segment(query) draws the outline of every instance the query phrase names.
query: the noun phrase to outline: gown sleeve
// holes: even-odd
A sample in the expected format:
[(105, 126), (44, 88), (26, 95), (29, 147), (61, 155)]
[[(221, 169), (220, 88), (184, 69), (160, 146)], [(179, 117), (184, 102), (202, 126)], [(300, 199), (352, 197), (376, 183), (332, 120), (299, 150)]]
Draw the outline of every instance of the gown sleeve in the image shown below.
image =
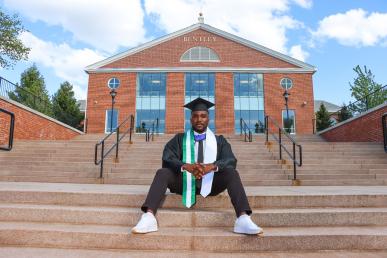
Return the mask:
[(232, 151), (231, 146), (227, 141), (222, 135), (218, 136), (217, 137), (217, 145), (218, 143), (217, 149), (218, 147), (217, 160), (213, 163), (218, 167), (218, 171), (222, 171), (226, 168), (231, 168), (236, 169), (237, 161), (237, 160)]
[(182, 161), (182, 143), (183, 135), (185, 134), (177, 134), (165, 145), (162, 157), (162, 167), (165, 168), (169, 168), (173, 171), (177, 173), (181, 171), (181, 167), (184, 163)]

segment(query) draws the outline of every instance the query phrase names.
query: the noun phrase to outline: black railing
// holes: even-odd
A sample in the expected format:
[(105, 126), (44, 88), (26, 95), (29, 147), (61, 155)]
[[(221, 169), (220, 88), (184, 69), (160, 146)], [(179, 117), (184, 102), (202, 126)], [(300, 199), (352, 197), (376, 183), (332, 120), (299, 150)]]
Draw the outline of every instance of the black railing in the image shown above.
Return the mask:
[[(339, 110), (335, 112), (330, 114), (330, 118), (339, 118), (340, 114), (342, 116), (344, 111), (348, 113), (347, 117), (343, 120), (338, 122), (340, 122), (344, 121), (352, 117), (355, 117), (359, 115), (380, 104), (386, 103), (387, 99), (387, 85), (384, 86), (368, 94), (362, 98), (352, 103), (351, 102), (347, 105), (345, 105)], [(377, 103), (371, 101), (374, 96), (378, 94), (380, 94), (380, 90), (382, 92), (380, 96), (382, 97), (385, 96), (384, 99), (380, 99)], [(334, 125), (333, 123), (332, 126)]]
[[(269, 121), (273, 124), (276, 129), (278, 133), (278, 138), (275, 133), (270, 133), (273, 138), (278, 142), (279, 152), (279, 160), (283, 161), (283, 156), (282, 152), (284, 151), (289, 157), (293, 162), (293, 180), (297, 180), (297, 172), (296, 167), (298, 166), (302, 166), (302, 146), (295, 141), (290, 135), (288, 132), (287, 132), (280, 126), (278, 124), (274, 119), (268, 116), (265, 116), (266, 134), (266, 144), (268, 144), (269, 140), (269, 131), (270, 126)], [(282, 136), (284, 136), (289, 139), (292, 143), (292, 153), (289, 152), (283, 141)], [(298, 152), (299, 154), (299, 158), (297, 161), (296, 152), (296, 146), (299, 150)]]
[(52, 108), (50, 102), (37, 95), (15, 84), (0, 76), (0, 96), (19, 102), (31, 108), (50, 116), (52, 116), (51, 112)]
[[(131, 115), (128, 117), (116, 128), (95, 145), (95, 152), (94, 161), (95, 165), (100, 165), (100, 174), (99, 178), (103, 178), (103, 170), (104, 160), (112, 151), (115, 147), (115, 157), (114, 162), (119, 162), (118, 156), (119, 154), (119, 144), (124, 137), (129, 133), (129, 141), (130, 145), (132, 142), (132, 138), (134, 126), (134, 117), (135, 116)], [(113, 133), (116, 133), (116, 140), (112, 146), (111, 145), (110, 149), (105, 152), (105, 146), (107, 141)], [(128, 129), (121, 134), (120, 131), (128, 122), (130, 123)], [(99, 161), (98, 159), (98, 147), (101, 146), (100, 157)]]
[(154, 137), (155, 133), (157, 136), (159, 133), (159, 118), (156, 118), (152, 123), (151, 127), (147, 129), (145, 129), (145, 138), (146, 142), (149, 142), (150, 140), (154, 141)]
[[(0, 113), (5, 113), (5, 114), (10, 116), (9, 130), (8, 137), (8, 145), (9, 146), (5, 147), (0, 146), (0, 150), (9, 151), (11, 150), (13, 146), (14, 128), (15, 120), (15, 116), (13, 113), (1, 108), (0, 109)], [(7, 124), (6, 120), (3, 121), (6, 121), (4, 122), (5, 126)], [(6, 137), (3, 138), (6, 139)], [(4, 132), (6, 131), (5, 129)]]
[(384, 143), (384, 149), (386, 153), (387, 151), (387, 121), (386, 123), (387, 117), (387, 113), (385, 113), (384, 115), (383, 113), (382, 120), (383, 135)]
[(243, 119), (244, 118), (240, 118), (240, 135), (244, 134), (244, 140), (245, 142), (249, 141), (247, 142), (252, 142), (252, 133), (250, 129), (246, 123)]

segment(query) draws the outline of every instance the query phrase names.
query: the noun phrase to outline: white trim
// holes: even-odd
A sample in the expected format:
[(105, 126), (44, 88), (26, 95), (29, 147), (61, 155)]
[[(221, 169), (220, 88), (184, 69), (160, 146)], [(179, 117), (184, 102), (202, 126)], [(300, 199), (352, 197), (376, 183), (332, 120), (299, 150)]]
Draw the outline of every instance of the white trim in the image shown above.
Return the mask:
[(136, 72), (245, 72), (266, 73), (315, 73), (307, 69), (299, 68), (269, 68), (261, 67), (263, 68), (240, 67), (155, 67), (153, 68), (111, 68), (91, 69), (87, 71), (90, 73), (110, 73), (115, 72), (113, 73)]
[(370, 113), (387, 106), (387, 101), (385, 101), (385, 102), (371, 109), (370, 109), (364, 113), (361, 114), (357, 116), (351, 118), (332, 126), (321, 131), (317, 132), (317, 135), (320, 135), (326, 132), (341, 126), (351, 122), (352, 121), (360, 118)]
[(60, 121), (46, 115), (40, 112), (30, 108), (20, 103), (4, 97), (2, 96), (0, 96), (0, 100), (1, 99), (12, 104), (29, 112), (39, 116), (57, 124), (58, 124), (77, 133), (81, 134), (85, 134), (85, 133), (74, 128)]
[[(107, 131), (108, 127), (107, 128), (108, 124), (107, 126), (108, 118), (108, 112), (110, 113), (109, 111), (112, 109), (110, 108), (111, 109), (106, 109), (105, 112), (105, 134), (109, 134), (110, 132)], [(115, 108), (112, 110), (117, 110), (117, 121), (116, 128), (118, 127), (119, 117), (119, 110)], [(112, 117), (111, 119), (113, 119)]]
[[(295, 109), (288, 109), (289, 111), (293, 111), (294, 113), (294, 132), (289, 133), (291, 134), (296, 134), (296, 113)], [(284, 112), (283, 112), (284, 110), (286, 114), (286, 109), (282, 109), (281, 113), (282, 117), (282, 127), (285, 131), (284, 122)]]
[(92, 72), (106, 65), (121, 59), (157, 45), (193, 31), (198, 29), (202, 29), (209, 32), (241, 44), (279, 59), (292, 64), (300, 67), (309, 72), (315, 73), (317, 70), (315, 67), (311, 65), (276, 51), (270, 49), (258, 44), (248, 40), (242, 38), (232, 34), (218, 29), (206, 24), (197, 23), (190, 26), (167, 35), (136, 47), (100, 61), (90, 65), (85, 68), (86, 73)]

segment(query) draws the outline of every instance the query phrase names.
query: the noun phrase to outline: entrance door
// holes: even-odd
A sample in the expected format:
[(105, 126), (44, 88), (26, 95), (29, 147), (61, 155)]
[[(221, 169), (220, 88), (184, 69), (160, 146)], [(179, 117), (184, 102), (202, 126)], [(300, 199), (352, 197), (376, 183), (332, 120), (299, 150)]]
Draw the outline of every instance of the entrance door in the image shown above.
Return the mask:
[[(209, 101), (215, 103), (215, 73), (185, 73), (185, 104), (186, 104), (195, 99), (200, 97)], [(215, 133), (215, 107), (209, 108), (209, 114), (210, 118), (209, 127)], [(189, 109), (185, 108), (185, 130), (191, 128), (190, 120), (191, 112)]]

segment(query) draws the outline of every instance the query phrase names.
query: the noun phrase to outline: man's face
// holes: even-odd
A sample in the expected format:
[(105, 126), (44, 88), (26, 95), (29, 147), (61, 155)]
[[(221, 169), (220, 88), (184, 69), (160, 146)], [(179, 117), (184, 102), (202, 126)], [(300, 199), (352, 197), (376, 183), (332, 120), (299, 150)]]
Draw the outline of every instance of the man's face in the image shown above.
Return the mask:
[(191, 124), (193, 128), (196, 132), (201, 133), (205, 132), (209, 122), (209, 116), (207, 111), (193, 111), (191, 114), (191, 119), (190, 117)]

